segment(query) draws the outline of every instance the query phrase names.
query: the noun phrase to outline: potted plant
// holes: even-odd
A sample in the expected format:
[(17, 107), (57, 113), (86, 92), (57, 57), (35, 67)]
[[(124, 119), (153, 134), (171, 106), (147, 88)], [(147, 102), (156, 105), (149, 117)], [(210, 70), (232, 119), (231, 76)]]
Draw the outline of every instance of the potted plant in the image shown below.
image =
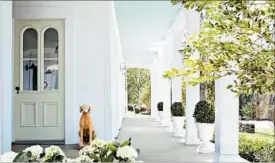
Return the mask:
[(200, 146), (198, 147), (197, 152), (200, 153), (208, 153), (213, 151), (214, 150), (210, 149), (210, 141), (213, 135), (215, 118), (215, 114), (214, 107), (210, 105), (207, 101), (203, 100), (201, 101), (200, 101), (196, 104), (195, 109), (193, 116), (195, 119), (198, 132), (198, 137), (202, 142)]
[(173, 136), (178, 137), (182, 137), (183, 135), (183, 127), (185, 112), (185, 110), (181, 102), (174, 102), (171, 106), (172, 121), (173, 125), (174, 132)]
[(163, 120), (163, 102), (159, 102), (157, 105), (158, 111), (158, 113), (160, 121), (161, 123)]

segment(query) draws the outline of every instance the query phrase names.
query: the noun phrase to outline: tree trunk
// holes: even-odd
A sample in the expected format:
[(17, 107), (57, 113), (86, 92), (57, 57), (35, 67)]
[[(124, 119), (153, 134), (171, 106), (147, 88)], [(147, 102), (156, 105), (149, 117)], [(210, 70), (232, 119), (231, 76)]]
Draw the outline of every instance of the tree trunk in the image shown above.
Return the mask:
[[(200, 98), (201, 102), (202, 100), (206, 100), (206, 83), (200, 83)], [(200, 56), (202, 61), (204, 61), (205, 63), (206, 59), (204, 56)], [(200, 72), (200, 76), (202, 76), (202, 72)]]
[(202, 100), (206, 100), (206, 84), (204, 83), (200, 83), (200, 98), (201, 102)]

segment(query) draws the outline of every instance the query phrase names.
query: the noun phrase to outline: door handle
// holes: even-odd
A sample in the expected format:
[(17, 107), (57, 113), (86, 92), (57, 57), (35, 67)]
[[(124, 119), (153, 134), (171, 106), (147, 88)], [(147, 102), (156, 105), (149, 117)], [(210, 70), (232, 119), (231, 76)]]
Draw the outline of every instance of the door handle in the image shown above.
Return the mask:
[(20, 87), (15, 87), (15, 89), (17, 92), (18, 95), (19, 93)]

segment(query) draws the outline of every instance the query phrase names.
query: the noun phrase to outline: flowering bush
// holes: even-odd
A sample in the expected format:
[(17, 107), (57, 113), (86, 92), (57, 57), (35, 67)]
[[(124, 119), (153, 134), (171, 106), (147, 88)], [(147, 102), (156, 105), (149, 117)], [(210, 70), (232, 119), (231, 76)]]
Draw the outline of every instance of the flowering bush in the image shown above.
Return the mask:
[(0, 162), (13, 162), (14, 158), (18, 155), (18, 153), (11, 151), (12, 152), (7, 152), (1, 155), (1, 161)]
[(33, 145), (35, 146), (28, 147), (22, 151), (26, 153), (29, 152), (31, 153), (31, 160), (33, 161), (37, 161), (40, 157), (40, 156), (43, 152), (43, 148), (39, 145)]
[(38, 145), (32, 146), (25, 149), (20, 153), (10, 152), (4, 153), (1, 157), (1, 162), (112, 162), (116, 161), (123, 162), (136, 162), (136, 158), (137, 158), (140, 151), (131, 147), (131, 138), (121, 143), (115, 141), (107, 142), (99, 139), (95, 139), (92, 144), (83, 148), (79, 152), (79, 156), (75, 159), (67, 158), (65, 154), (60, 147), (52, 145), (52, 146), (45, 148), (44, 153), (42, 147)]
[(60, 147), (56, 146), (51, 146), (45, 149), (45, 156), (42, 158), (43, 162), (63, 162), (66, 157), (64, 153)]
[(138, 157), (138, 153), (137, 152), (133, 147), (126, 145), (126, 146), (118, 148), (117, 154), (117, 158), (118, 157), (120, 162), (134, 162), (137, 157)]

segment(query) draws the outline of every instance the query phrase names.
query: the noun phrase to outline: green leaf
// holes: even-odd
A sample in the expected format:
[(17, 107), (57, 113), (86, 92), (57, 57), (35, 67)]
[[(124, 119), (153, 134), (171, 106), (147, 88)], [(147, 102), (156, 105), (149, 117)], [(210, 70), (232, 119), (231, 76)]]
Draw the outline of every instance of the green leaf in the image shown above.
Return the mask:
[(130, 141), (126, 140), (128, 141), (126, 141), (121, 144), (121, 148), (122, 147), (126, 146), (130, 144)]
[(13, 162), (29, 162), (31, 159), (31, 153), (30, 152), (26, 153), (27, 152), (23, 152), (19, 153), (14, 159)]
[(233, 86), (234, 85), (229, 85), (228, 84), (227, 89), (231, 89)]

